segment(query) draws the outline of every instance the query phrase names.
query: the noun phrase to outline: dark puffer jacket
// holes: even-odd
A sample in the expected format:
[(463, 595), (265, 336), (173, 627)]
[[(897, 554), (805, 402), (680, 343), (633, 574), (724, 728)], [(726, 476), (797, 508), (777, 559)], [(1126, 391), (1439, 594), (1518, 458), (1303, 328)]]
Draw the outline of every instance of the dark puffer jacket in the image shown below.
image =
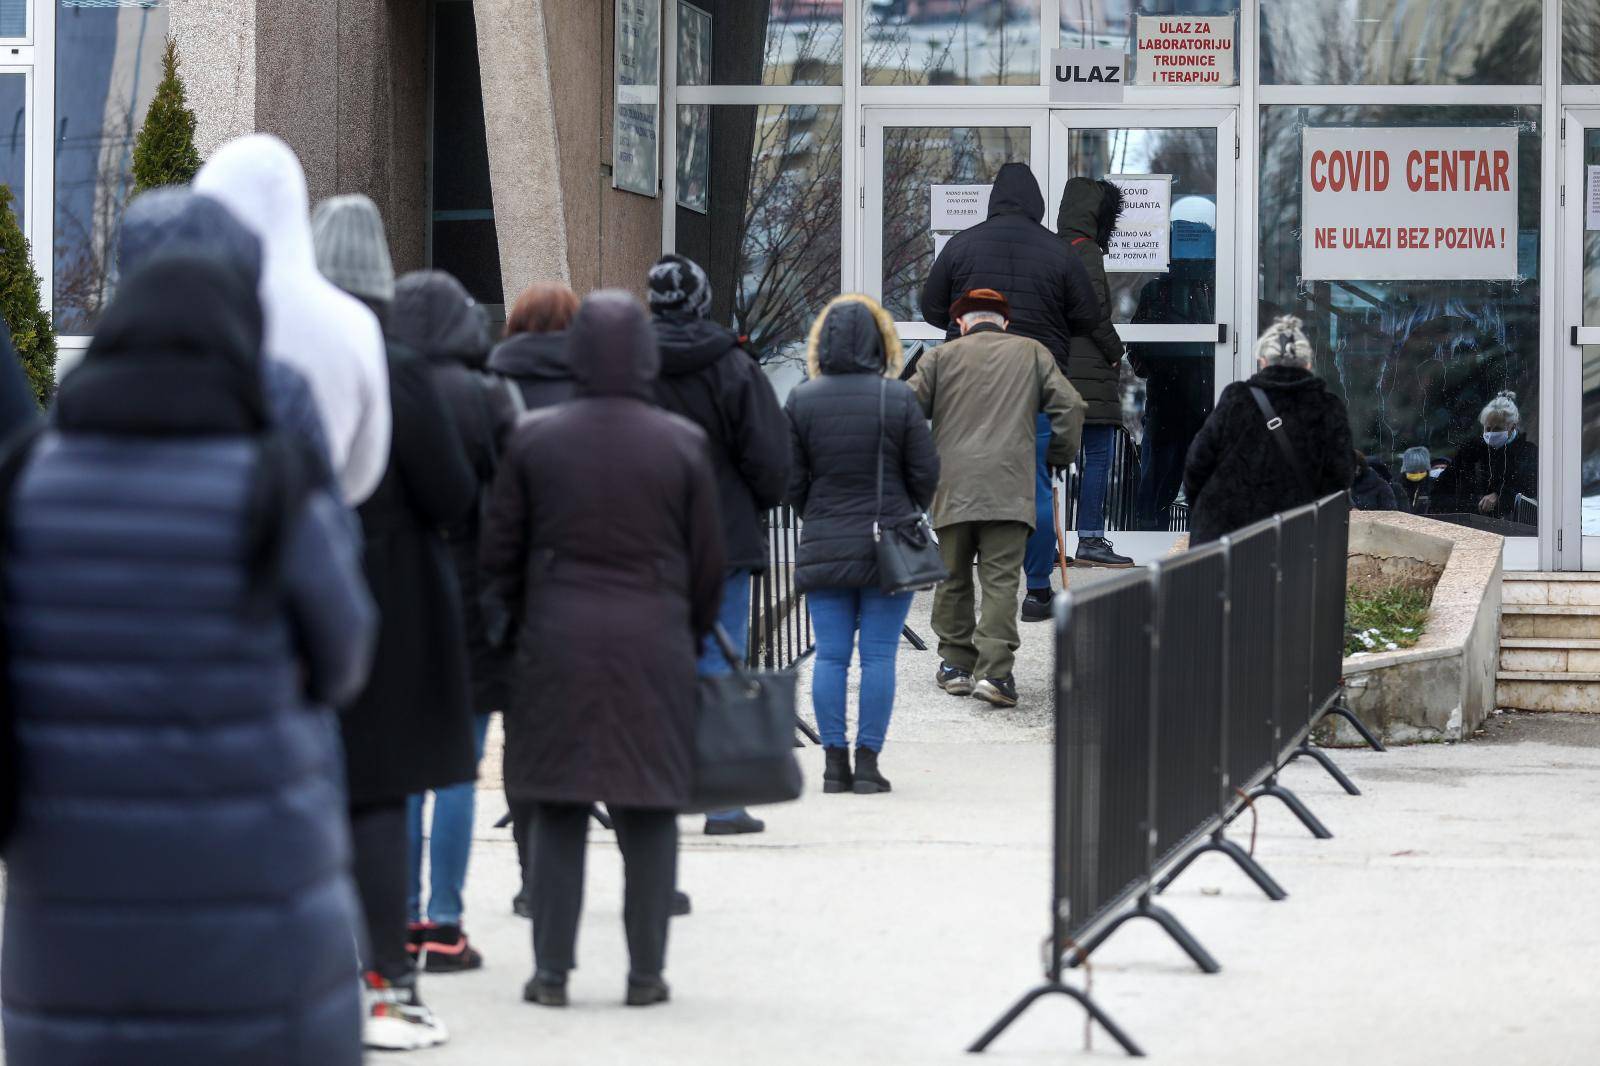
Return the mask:
[(514, 334), (496, 345), (489, 355), (487, 366), (491, 372), (511, 380), (521, 391), (527, 411), (563, 403), (573, 398), (576, 388), (567, 350), (567, 336), (565, 331), (541, 334), (529, 333)]
[(662, 360), (656, 398), (663, 408), (693, 421), (707, 433), (716, 477), (729, 569), (765, 570), (770, 562), (765, 526), (765, 512), (782, 502), (790, 464), (789, 428), (771, 386), (757, 362), (739, 344), (735, 333), (701, 318), (656, 315), (652, 321)]
[[(1502, 448), (1491, 448), (1479, 437), (1462, 445), (1451, 464), (1436, 481), (1431, 498), (1431, 514), (1485, 514), (1509, 520), (1515, 513), (1515, 499), (1519, 493), (1535, 500), (1538, 494), (1538, 447), (1519, 432), (1515, 438)], [(1485, 513), (1480, 505), (1486, 496), (1493, 496), (1492, 506)]]
[(927, 323), (946, 330), (949, 338), (959, 337), (959, 328), (949, 315), (949, 307), (966, 292), (976, 288), (993, 288), (1006, 296), (1010, 306), (1010, 332), (1039, 341), (1049, 349), (1064, 373), (1068, 373), (1070, 341), (1076, 336), (1086, 336), (1109, 364), (1122, 358), (1122, 343), (1105, 316), (1083, 265), (1063, 241), (1042, 224), (1047, 205), (1032, 171), (1022, 163), (1007, 163), (998, 172), (991, 193), (987, 221), (954, 236), (933, 265), (922, 292), (921, 309)]
[(1372, 511), (1389, 511), (1400, 510), (1393, 487), (1373, 464), (1363, 461), (1357, 467), (1351, 490), (1352, 507), (1357, 510)]
[[(229, 414), (249, 379), (259, 384), (260, 313), (252, 285), (238, 284), (236, 308), (255, 321), (249, 348), (228, 352), (227, 303), (211, 285), (225, 269), (214, 263), (187, 277), (161, 277), (154, 291), (140, 291), (141, 275), (124, 276), (118, 293), (145, 321), (133, 332), (115, 299), (84, 362), (61, 386), (60, 429), (42, 436), (8, 496), (3, 590), (8, 684), (22, 755), (21, 819), (9, 845), (0, 986), (6, 1062), (14, 1066), (233, 1064), (240, 1066), (355, 1066), (361, 1059), (359, 996), (352, 939), (359, 913), (352, 888), (337, 729), (330, 713), (362, 684), (376, 621), (339, 505), (327, 493), (286, 491), (305, 476), (269, 477), (263, 400), (254, 426)], [(120, 332), (127, 345), (97, 366), (103, 347)], [(275, 525), (276, 551), (263, 552), (259, 535)], [(246, 355), (231, 381), (222, 366)]]
[[(1185, 491), (1190, 507), (1191, 545), (1207, 543), (1275, 513), (1305, 504), (1328, 494), (1349, 489), (1355, 472), (1354, 451), (1345, 403), (1308, 369), (1273, 365), (1245, 381), (1227, 385), (1214, 411), (1191, 445), (1185, 471)], [(1263, 414), (1250, 393), (1251, 386), (1262, 388), (1283, 424), (1282, 429), (1296, 450), (1305, 477), (1312, 483), (1309, 496), (1302, 488), (1278, 445), (1271, 441)]]
[[(398, 279), (389, 319), (389, 334), (424, 357), (473, 471), (480, 501), (485, 501), (497, 467), (500, 444), (513, 422), (511, 401), (500, 380), (483, 373), (490, 342), (483, 312), (456, 279), (440, 271), (416, 271)], [(460, 521), (443, 529), (460, 589), (474, 712), (482, 714), (503, 709), (507, 698), (507, 655), (489, 644), (477, 558), (482, 506), (470, 508)]]
[(516, 649), (512, 703), (506, 714), (505, 786), (508, 799), (674, 809), (687, 805), (692, 781), (692, 750), (697, 701), (696, 652), (715, 620), (725, 576), (720, 525), (705, 435), (697, 426), (654, 405), (658, 355), (646, 313), (628, 293), (602, 292), (586, 298), (569, 332), (580, 393), (572, 402), (529, 416), (517, 426), (496, 481), (482, 547), (483, 572), (505, 591), (522, 622)]
[(1104, 257), (1120, 206), (1120, 191), (1108, 183), (1076, 176), (1067, 182), (1058, 214), (1057, 233), (1084, 268), (1094, 294), (1100, 318), (1091, 333), (1075, 333), (1071, 341), (1066, 374), (1088, 405), (1085, 423), (1091, 425), (1121, 424), (1122, 418), (1120, 387), (1121, 340), (1113, 346), (1103, 343), (1108, 331), (1115, 337)]
[[(792, 391), (785, 406), (792, 427), (793, 461), (787, 498), (803, 519), (796, 574), (799, 589), (878, 587), (879, 579), (873, 533), (875, 519), (899, 520), (928, 509), (938, 485), (940, 464), (933, 437), (913, 390), (897, 380), (902, 349), (889, 315), (865, 297), (845, 295), (830, 303), (812, 330), (808, 350), (811, 379)], [(880, 439), (883, 443), (883, 497), (880, 511), (877, 499)]]

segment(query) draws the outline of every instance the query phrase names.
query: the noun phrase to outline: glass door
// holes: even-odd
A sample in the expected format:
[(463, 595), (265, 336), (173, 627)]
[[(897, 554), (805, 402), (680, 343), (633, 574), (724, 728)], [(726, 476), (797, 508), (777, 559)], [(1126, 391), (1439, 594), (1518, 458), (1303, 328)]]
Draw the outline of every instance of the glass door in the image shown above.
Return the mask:
[[(1110, 179), (1124, 189), (1124, 213), (1106, 258), (1112, 316), (1129, 352), (1121, 373), (1121, 445), (1110, 488), (1108, 519), (1112, 528), (1147, 533), (1175, 533), (1187, 529), (1187, 502), (1182, 495), (1182, 471), (1188, 448), (1225, 384), (1254, 370), (1238, 362), (1239, 342), (1234, 326), (1235, 112), (1231, 110), (1168, 109), (1152, 111), (1055, 110), (1051, 114), (1049, 200), (1058, 214), (1070, 178)], [(1074, 221), (1052, 214), (1052, 227)]]
[(1562, 225), (1564, 327), (1558, 340), (1558, 438), (1556, 442), (1561, 506), (1558, 516), (1555, 568), (1600, 570), (1600, 111), (1568, 111), (1564, 116), (1564, 205)]
[(937, 253), (952, 234), (985, 220), (989, 186), (1002, 165), (1011, 161), (1030, 165), (1043, 190), (1047, 184), (1046, 112), (1040, 109), (866, 108), (863, 133), (867, 152), (863, 197), (864, 221), (861, 290), (879, 299), (895, 319), (903, 341), (934, 344), (943, 339), (944, 331), (924, 323), (920, 308), (920, 292)]

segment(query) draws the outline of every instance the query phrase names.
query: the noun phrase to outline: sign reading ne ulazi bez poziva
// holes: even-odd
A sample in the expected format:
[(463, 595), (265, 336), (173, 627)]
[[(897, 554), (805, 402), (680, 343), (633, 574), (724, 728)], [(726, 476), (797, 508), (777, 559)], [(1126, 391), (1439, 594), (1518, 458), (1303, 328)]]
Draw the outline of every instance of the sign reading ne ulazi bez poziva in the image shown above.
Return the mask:
[(1313, 280), (1508, 280), (1517, 278), (1517, 127), (1304, 128), (1302, 150), (1301, 277)]
[(1137, 21), (1136, 83), (1140, 85), (1183, 85), (1205, 87), (1226, 87), (1235, 84), (1235, 19), (1232, 15), (1208, 17), (1140, 16)]

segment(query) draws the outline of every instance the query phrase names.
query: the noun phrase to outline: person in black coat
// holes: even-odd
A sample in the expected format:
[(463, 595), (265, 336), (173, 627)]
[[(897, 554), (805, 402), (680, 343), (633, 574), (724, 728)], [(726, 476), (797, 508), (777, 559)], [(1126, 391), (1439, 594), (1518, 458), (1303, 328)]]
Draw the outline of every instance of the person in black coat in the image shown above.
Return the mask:
[(16, 433), (36, 426), (41, 418), (37, 399), (12, 343), (8, 325), (0, 319), (0, 448)]
[(376, 622), (337, 498), (317, 485), (314, 461), (299, 439), (276, 431), (261, 372), (263, 316), (253, 280), (221, 260), (192, 253), (160, 255), (122, 277), (83, 361), (60, 384), (51, 428), (12, 458), (0, 496), (6, 669), (0, 700), (14, 712), (21, 753), (21, 819), (5, 848), (6, 892), (0, 987), (6, 1061), (10, 1066), (227, 1064), (359, 1066), (362, 1005), (351, 952), (359, 916), (351, 881), (334, 707), (345, 704), (365, 679)]
[[(768, 569), (770, 553), (765, 513), (782, 502), (790, 465), (788, 424), (764, 373), (733, 332), (706, 319), (713, 298), (709, 280), (699, 265), (682, 256), (666, 255), (655, 264), (648, 277), (652, 323), (661, 355), (661, 375), (656, 387), (659, 405), (701, 426), (710, 441), (728, 561), (718, 621), (741, 653), (747, 648), (752, 576)], [(708, 813), (704, 830), (709, 836), (760, 832), (765, 823), (741, 809)], [(731, 669), (717, 643), (707, 640), (698, 665), (701, 675), (724, 674)]]
[[(1190, 503), (1190, 545), (1208, 543), (1266, 517), (1350, 488), (1355, 472), (1354, 451), (1345, 403), (1311, 372), (1313, 352), (1297, 318), (1284, 316), (1273, 323), (1255, 345), (1259, 372), (1247, 381), (1229, 384), (1190, 448), (1185, 471), (1185, 494)], [(1266, 395), (1298, 462), (1292, 465), (1267, 428), (1267, 418), (1251, 394), (1257, 387)]]
[(519, 296), (507, 321), (505, 338), (490, 353), (487, 366), (490, 371), (510, 381), (521, 395), (523, 408), (530, 411), (562, 403), (574, 397), (576, 389), (568, 356), (566, 330), (579, 305), (578, 297), (564, 284), (543, 282), (532, 285)]
[[(1011, 309), (1010, 332), (1041, 342), (1050, 350), (1060, 370), (1071, 379), (1071, 355), (1074, 337), (1085, 338), (1109, 365), (1121, 360), (1124, 349), (1083, 264), (1070, 245), (1043, 225), (1047, 204), (1032, 170), (1023, 163), (1006, 163), (997, 173), (990, 196), (987, 221), (953, 236), (932, 267), (922, 290), (921, 307), (927, 323), (947, 330), (947, 340), (959, 337), (959, 326), (950, 317), (949, 307), (970, 289), (993, 288), (1005, 296)], [(1023, 620), (1036, 621), (1049, 617), (1051, 578), (1057, 559), (1051, 476), (1046, 460), (1051, 434), (1049, 419), (1041, 415), (1036, 425), (1035, 531), (1028, 544), (1024, 567), (1030, 594), (1023, 605)]]
[[(898, 379), (903, 351), (890, 314), (867, 296), (846, 294), (831, 301), (812, 326), (808, 343), (809, 380), (792, 390), (785, 407), (792, 429), (793, 459), (787, 495), (803, 522), (795, 576), (797, 588), (806, 594), (816, 637), (813, 706), (825, 748), (825, 791), (869, 794), (891, 790), (878, 765), (893, 708), (897, 646), (913, 598), (910, 593), (890, 594), (880, 590), (874, 523), (899, 521), (928, 509), (938, 485), (940, 463), (932, 434), (915, 393)], [(850, 764), (846, 716), (848, 667), (859, 642), (862, 673), (855, 767)]]
[(1393, 485), (1385, 478), (1379, 465), (1370, 461), (1357, 449), (1354, 453), (1355, 469), (1355, 478), (1350, 490), (1353, 509), (1371, 511), (1389, 511), (1400, 510)]
[[(419, 1000), (408, 945), (407, 806), (410, 795), (475, 780), (477, 767), (461, 592), (443, 530), (460, 527), (477, 503), (477, 479), (426, 358), (388, 336), (388, 370), (393, 429), (387, 467), (376, 491), (357, 509), (365, 540), (364, 569), (382, 618), (373, 673), (366, 688), (342, 720), (358, 885), (366, 915), (368, 942), (362, 964), (372, 996), (366, 1038), (369, 1047), (398, 1050), (438, 1045), (449, 1038), (444, 1026)], [(319, 264), (330, 282), (368, 304), (388, 332), (394, 285), (381, 218), (369, 198), (345, 195), (319, 204), (313, 220)]]
[(624, 919), (630, 956), (627, 1003), (643, 1006), (669, 998), (662, 976), (676, 872), (678, 811), (691, 796), (699, 646), (715, 623), (726, 564), (708, 438), (698, 427), (655, 406), (659, 355), (647, 314), (627, 292), (603, 291), (586, 297), (568, 332), (568, 353), (579, 393), (573, 401), (525, 417), (513, 433), (494, 484), (480, 556), (485, 576), (510, 593), (518, 619), (511, 700), (506, 712), (505, 788), (509, 799), (533, 828), (530, 855), (536, 972), (523, 991), (527, 1001), (565, 1006), (582, 901), (586, 832), (593, 803), (607, 804), (625, 863)]
[[(389, 318), (389, 336), (425, 359), (473, 470), (478, 500), (485, 500), (497, 466), (500, 444), (514, 418), (506, 391), (483, 371), (490, 344), (485, 313), (453, 276), (439, 271), (417, 271), (398, 278)], [(427, 833), (430, 881), (425, 913), (421, 901), (424, 795), (412, 795), (408, 805), (410, 942), (430, 972), (454, 972), (479, 968), (483, 961), (462, 930), (463, 892), (471, 851), (477, 782), (469, 780), (436, 790)], [(477, 561), (481, 507), (472, 507), (460, 521), (443, 528), (461, 594), (472, 696), (474, 753), (481, 760), (491, 714), (506, 705), (508, 665), (504, 651), (491, 643)]]
[(1481, 437), (1463, 444), (1451, 463), (1437, 480), (1432, 496), (1431, 510), (1434, 515), (1473, 514), (1508, 520), (1514, 518), (1518, 494), (1536, 500), (1538, 492), (1538, 450), (1536, 444), (1522, 435), (1519, 410), (1514, 392), (1502, 391), (1480, 413)]

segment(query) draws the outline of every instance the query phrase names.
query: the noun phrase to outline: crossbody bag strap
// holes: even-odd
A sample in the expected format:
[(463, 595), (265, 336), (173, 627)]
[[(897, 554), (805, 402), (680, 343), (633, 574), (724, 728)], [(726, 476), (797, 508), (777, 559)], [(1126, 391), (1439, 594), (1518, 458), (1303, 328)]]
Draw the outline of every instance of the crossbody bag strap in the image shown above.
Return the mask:
[(885, 454), (887, 380), (880, 377), (879, 427), (877, 457), (875, 516), (873, 526), (874, 542), (881, 539), (880, 529), (882, 514), (883, 486), (883, 470)]
[(1283, 419), (1277, 414), (1264, 390), (1252, 385), (1249, 390), (1266, 423), (1269, 438), (1273, 439), (1286, 461), (1303, 495), (1309, 499), (1315, 495), (1298, 453), (1283, 428)]

